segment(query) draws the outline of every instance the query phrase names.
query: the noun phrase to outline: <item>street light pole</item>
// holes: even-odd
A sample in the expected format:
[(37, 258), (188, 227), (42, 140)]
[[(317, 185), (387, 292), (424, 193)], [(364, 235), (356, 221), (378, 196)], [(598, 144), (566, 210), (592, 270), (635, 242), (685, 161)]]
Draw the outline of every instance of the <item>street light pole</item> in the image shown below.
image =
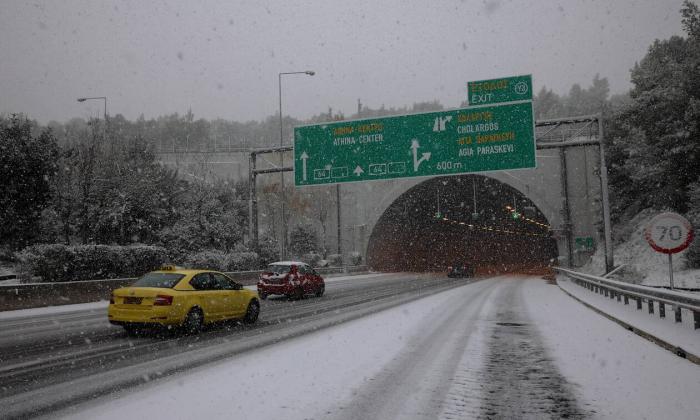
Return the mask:
[[(286, 195), (284, 183), (284, 172), (280, 172), (281, 197), (282, 223), (282, 238), (280, 242), (280, 258), (284, 259), (286, 255), (286, 246), (287, 228), (286, 213), (285, 209)], [(284, 146), (283, 141), (283, 125), (282, 102), (282, 75), (307, 74), (305, 75), (313, 76), (316, 72), (309, 70), (306, 71), (286, 72), (282, 72), (278, 74), (279, 102), (279, 115), (280, 137), (280, 147)], [(280, 152), (280, 168), (284, 167), (284, 152)]]
[(474, 219), (478, 218), (479, 214), (477, 210), (476, 195), (475, 185), (475, 181), (476, 177), (472, 177), (473, 197), (473, 209), (472, 218)]
[(106, 141), (106, 135), (107, 113), (107, 97), (103, 96), (99, 96), (101, 97), (85, 97), (77, 98), (78, 103), (79, 102), (84, 102), (87, 100), (103, 100), (104, 102), (104, 109), (103, 118), (104, 118), (103, 137), (104, 141)]

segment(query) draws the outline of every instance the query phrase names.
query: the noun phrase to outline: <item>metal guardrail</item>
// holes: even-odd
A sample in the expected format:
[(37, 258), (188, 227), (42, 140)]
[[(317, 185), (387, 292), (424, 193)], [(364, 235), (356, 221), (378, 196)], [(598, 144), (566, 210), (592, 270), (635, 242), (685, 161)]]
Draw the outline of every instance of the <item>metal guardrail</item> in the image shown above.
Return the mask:
[(658, 304), (660, 318), (664, 318), (666, 310), (665, 305), (671, 305), (677, 323), (683, 322), (681, 309), (687, 309), (693, 313), (694, 325), (695, 330), (700, 329), (700, 296), (696, 297), (687, 294), (644, 286), (640, 286), (582, 273), (558, 267), (553, 268), (559, 272), (566, 274), (573, 282), (594, 292), (619, 301), (623, 301), (626, 306), (630, 299), (636, 300), (637, 310), (643, 310), (643, 303), (647, 304), (649, 314), (654, 314), (654, 301)]

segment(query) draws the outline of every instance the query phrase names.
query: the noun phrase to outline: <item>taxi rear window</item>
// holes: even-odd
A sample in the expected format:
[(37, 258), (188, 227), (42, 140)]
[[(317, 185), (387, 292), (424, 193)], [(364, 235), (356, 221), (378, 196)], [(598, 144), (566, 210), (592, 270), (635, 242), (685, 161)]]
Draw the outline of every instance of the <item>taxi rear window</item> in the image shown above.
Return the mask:
[(275, 264), (271, 264), (267, 266), (267, 271), (276, 274), (285, 274), (290, 272), (290, 267), (289, 265)]
[(164, 273), (152, 272), (146, 274), (137, 280), (132, 286), (141, 287), (169, 288), (173, 288), (184, 276), (184, 274), (172, 273)]

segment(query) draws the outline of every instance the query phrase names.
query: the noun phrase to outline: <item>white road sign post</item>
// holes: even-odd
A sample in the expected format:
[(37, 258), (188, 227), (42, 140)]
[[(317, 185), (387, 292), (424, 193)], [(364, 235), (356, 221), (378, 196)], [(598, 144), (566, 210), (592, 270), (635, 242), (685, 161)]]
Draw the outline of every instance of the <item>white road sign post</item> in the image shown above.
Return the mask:
[(670, 288), (674, 290), (672, 262), (672, 254), (680, 252), (687, 248), (692, 241), (694, 236), (693, 228), (689, 221), (682, 216), (675, 213), (665, 212), (654, 217), (647, 226), (645, 232), (645, 238), (652, 248), (658, 252), (668, 254), (669, 264)]

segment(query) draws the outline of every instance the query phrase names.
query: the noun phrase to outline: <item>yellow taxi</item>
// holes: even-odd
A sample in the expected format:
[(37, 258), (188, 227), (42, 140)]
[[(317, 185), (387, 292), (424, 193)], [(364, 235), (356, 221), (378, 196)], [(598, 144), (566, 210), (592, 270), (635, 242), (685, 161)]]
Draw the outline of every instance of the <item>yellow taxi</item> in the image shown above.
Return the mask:
[(158, 270), (146, 274), (134, 282), (131, 286), (117, 289), (112, 292), (108, 312), (109, 322), (123, 327), (128, 333), (144, 326), (181, 326), (189, 333), (198, 333), (204, 324), (231, 319), (240, 319), (244, 322), (251, 324), (256, 322), (260, 311), (260, 306), (257, 292), (246, 289), (222, 273), (208, 270), (183, 269), (172, 266), (166, 266)]

